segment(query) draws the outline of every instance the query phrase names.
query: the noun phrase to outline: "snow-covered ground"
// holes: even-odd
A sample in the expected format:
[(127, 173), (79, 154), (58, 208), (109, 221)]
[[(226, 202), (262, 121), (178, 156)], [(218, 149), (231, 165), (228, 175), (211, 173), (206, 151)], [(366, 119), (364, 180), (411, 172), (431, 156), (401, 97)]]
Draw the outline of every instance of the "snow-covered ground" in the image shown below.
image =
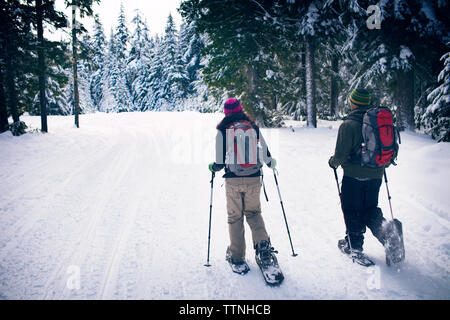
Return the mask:
[[(403, 223), (407, 261), (399, 267), (386, 267), (383, 249), (368, 231), (364, 251), (376, 261), (376, 267), (365, 268), (353, 263), (337, 250), (337, 240), (344, 235), (344, 225), (333, 174), (326, 163), (333, 152), (339, 122), (320, 122), (318, 129), (305, 129), (302, 123), (292, 123), (295, 129), (263, 129), (263, 133), (279, 165), (279, 181), (295, 250), (299, 255), (293, 259), (272, 172), (265, 168), (265, 180), (270, 203), (262, 199), (263, 213), (272, 243), (279, 251), (278, 258), (286, 280), (279, 288), (266, 286), (254, 260), (249, 229), (247, 227), (247, 256), (251, 270), (246, 276), (233, 274), (224, 259), (228, 236), (223, 180), (218, 176), (215, 181), (211, 250), (211, 269), (203, 266), (206, 261), (210, 188), (207, 164), (214, 159), (215, 126), (221, 118), (220, 114), (176, 113), (130, 113), (126, 114), (97, 114), (80, 116), (81, 129), (74, 129), (72, 117), (49, 117), (49, 134), (31, 133), (15, 138), (8, 133), (0, 135), (0, 299), (450, 299), (450, 293), (450, 165), (450, 143), (437, 144), (422, 134), (404, 133), (397, 167), (388, 169), (394, 213)], [(380, 204), (386, 217), (390, 217), (384, 184), (380, 194)], [(36, 117), (22, 117), (31, 128), (39, 128), (40, 120)]]

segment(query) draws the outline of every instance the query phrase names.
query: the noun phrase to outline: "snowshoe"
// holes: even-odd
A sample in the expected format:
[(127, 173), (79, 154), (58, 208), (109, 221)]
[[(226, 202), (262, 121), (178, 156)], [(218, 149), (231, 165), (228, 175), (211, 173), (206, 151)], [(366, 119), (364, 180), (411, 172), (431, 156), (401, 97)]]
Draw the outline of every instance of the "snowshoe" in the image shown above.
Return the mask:
[(346, 239), (343, 239), (338, 241), (338, 247), (341, 251), (342, 252), (351, 258), (354, 263), (357, 263), (363, 266), (368, 267), (375, 265), (376, 264), (361, 251), (359, 250), (351, 250)]
[(248, 265), (245, 261), (235, 261), (232, 259), (229, 247), (228, 246), (226, 253), (226, 259), (228, 262), (233, 272), (236, 273), (243, 275), (247, 273), (250, 269)]
[(394, 220), (387, 222), (384, 228), (385, 236), (385, 243), (384, 245), (386, 253), (386, 263), (388, 266), (402, 262), (405, 258), (405, 251), (403, 237), (402, 224), (399, 220), (395, 219)]
[(256, 250), (255, 259), (261, 271), (265, 281), (268, 285), (275, 286), (281, 284), (284, 279), (284, 276), (279, 266), (275, 253), (278, 253), (271, 245), (269, 241), (264, 240), (256, 245)]

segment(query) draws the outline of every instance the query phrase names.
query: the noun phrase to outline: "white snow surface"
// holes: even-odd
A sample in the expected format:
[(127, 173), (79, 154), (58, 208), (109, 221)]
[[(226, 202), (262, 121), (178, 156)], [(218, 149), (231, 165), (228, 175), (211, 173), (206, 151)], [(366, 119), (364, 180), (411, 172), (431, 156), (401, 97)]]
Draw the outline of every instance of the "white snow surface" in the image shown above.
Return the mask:
[[(352, 262), (337, 249), (337, 240), (343, 237), (345, 229), (333, 174), (327, 162), (334, 149), (339, 122), (320, 122), (317, 129), (306, 128), (303, 122), (288, 122), (295, 129), (261, 129), (278, 164), (280, 188), (297, 257), (293, 258), (271, 169), (265, 168), (265, 182), (270, 202), (261, 197), (263, 216), (274, 247), (279, 251), (278, 260), (286, 278), (280, 287), (266, 286), (254, 259), (250, 233), (246, 225), (247, 258), (251, 271), (245, 276), (232, 273), (225, 259), (228, 236), (225, 191), (221, 175), (216, 176), (214, 187), (210, 268), (203, 267), (206, 261), (211, 177), (206, 165), (214, 159), (215, 126), (223, 116), (215, 113), (150, 113), (95, 114), (80, 116), (80, 130), (73, 127), (73, 117), (49, 117), (49, 134), (33, 132), (16, 138), (9, 133), (0, 135), (0, 299), (264, 299), (450, 299), (449, 261), (450, 249), (450, 143), (436, 143), (422, 134), (404, 133), (397, 167), (389, 168), (388, 174), (394, 214), (403, 223), (406, 252), (406, 262), (396, 267), (386, 267), (384, 250), (368, 230), (366, 234), (365, 251), (376, 263), (376, 267), (366, 268)], [(391, 218), (384, 183), (380, 192), (380, 205), (386, 218)], [(40, 128), (39, 117), (23, 116), (30, 128)]]

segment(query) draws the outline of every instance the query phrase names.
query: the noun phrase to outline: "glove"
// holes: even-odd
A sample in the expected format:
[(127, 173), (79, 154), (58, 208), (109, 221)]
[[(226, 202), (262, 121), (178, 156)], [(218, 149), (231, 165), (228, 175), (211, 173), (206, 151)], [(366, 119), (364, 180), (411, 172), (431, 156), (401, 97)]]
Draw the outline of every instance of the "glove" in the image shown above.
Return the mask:
[(208, 165), (208, 169), (213, 173), (215, 173), (216, 172), (213, 167), (214, 166), (214, 162), (213, 162)]
[(276, 159), (274, 158), (273, 157), (270, 163), (269, 168), (274, 169), (276, 169), (277, 163)]
[(333, 157), (331, 157), (328, 162), (328, 163), (330, 167), (330, 168), (335, 169), (337, 169), (337, 167), (333, 165), (332, 165), (331, 161), (332, 162)]

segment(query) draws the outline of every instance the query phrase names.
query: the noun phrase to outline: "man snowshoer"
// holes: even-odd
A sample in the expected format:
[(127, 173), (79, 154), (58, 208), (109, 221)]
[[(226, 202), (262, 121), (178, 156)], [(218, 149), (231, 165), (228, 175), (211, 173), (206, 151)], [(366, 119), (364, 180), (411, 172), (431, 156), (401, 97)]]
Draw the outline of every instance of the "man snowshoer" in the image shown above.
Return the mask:
[(364, 89), (354, 89), (350, 96), (349, 101), (351, 111), (339, 128), (335, 151), (335, 153), (329, 160), (329, 166), (334, 169), (342, 165), (344, 176), (342, 182), (341, 201), (345, 222), (347, 229), (347, 234), (343, 240), (339, 240), (338, 246), (346, 253), (351, 254), (358, 254), (363, 252), (364, 235), (367, 226), (375, 236), (384, 246), (385, 242), (385, 236), (383, 230), (383, 224), (385, 220), (382, 212), (378, 205), (378, 200), (379, 192), (385, 167), (384, 166), (376, 168), (362, 166), (360, 152), (363, 141), (362, 131), (363, 117), (369, 108), (371, 97), (369, 92)]
[[(262, 184), (261, 177), (262, 162), (259, 166), (246, 165), (249, 159), (248, 150), (259, 150), (253, 159), (262, 160), (269, 168), (275, 168), (276, 160), (272, 158), (258, 127), (243, 110), (241, 103), (236, 98), (229, 98), (224, 105), (225, 118), (217, 125), (216, 148), (216, 161), (209, 164), (209, 171), (215, 172), (225, 169), (225, 182), (230, 244), (227, 250), (227, 259), (233, 266), (233, 270), (238, 273), (245, 273), (249, 270), (245, 260), (246, 247), (244, 235), (244, 215), (251, 230), (254, 248), (258, 257), (263, 261), (271, 260), (274, 249), (271, 245), (261, 212), (260, 193)], [(245, 132), (248, 138), (244, 138), (244, 155), (239, 154), (240, 147), (235, 145), (237, 138), (231, 135), (236, 131), (230, 130), (243, 123), (251, 126), (252, 133), (256, 134), (258, 146), (254, 145), (248, 145), (251, 140), (251, 133)], [(230, 151), (229, 147), (233, 148), (238, 154), (230, 157)], [(247, 160), (237, 164), (236, 159)], [(237, 167), (242, 171), (237, 171)]]

